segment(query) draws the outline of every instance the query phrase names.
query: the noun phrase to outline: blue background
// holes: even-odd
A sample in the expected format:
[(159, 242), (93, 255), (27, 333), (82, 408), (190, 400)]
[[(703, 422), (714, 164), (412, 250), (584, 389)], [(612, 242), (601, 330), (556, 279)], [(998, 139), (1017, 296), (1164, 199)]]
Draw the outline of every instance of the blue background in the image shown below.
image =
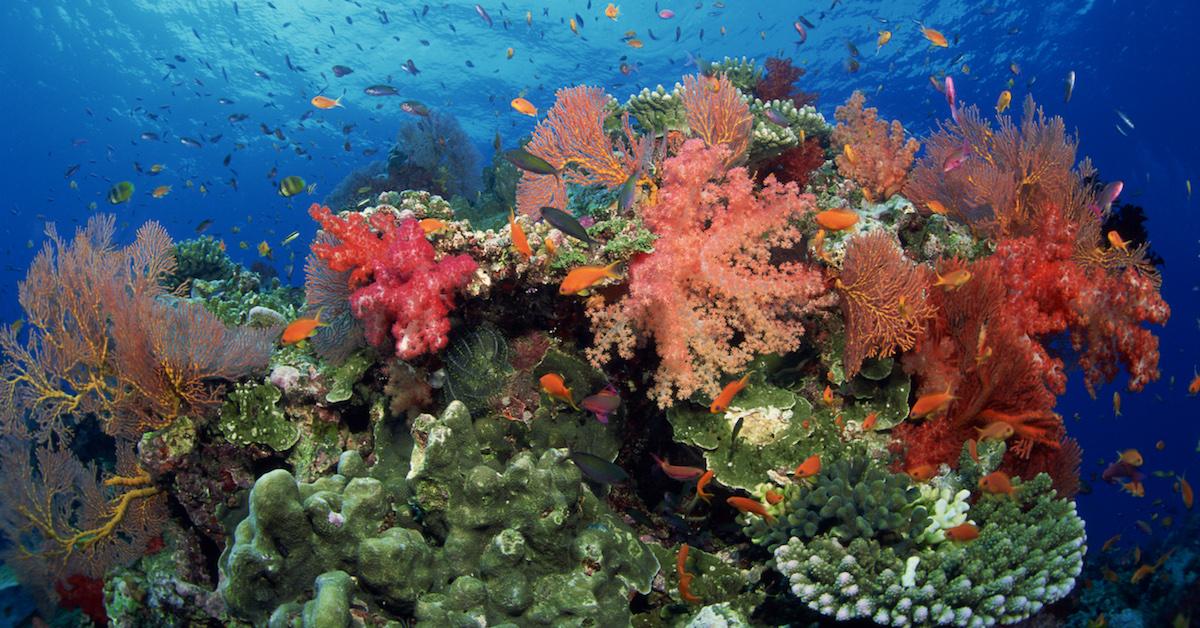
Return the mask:
[[(177, 239), (190, 238), (201, 219), (214, 219), (208, 233), (226, 240), (235, 259), (250, 264), (261, 239), (276, 247), (275, 266), (301, 284), (304, 250), (316, 226), (303, 212), (351, 170), (383, 156), (408, 116), (398, 103), (411, 98), (456, 116), (487, 160), (497, 131), (508, 149), (536, 123), (507, 104), (520, 94), (545, 110), (559, 86), (585, 83), (603, 86), (621, 100), (644, 87), (673, 84), (689, 71), (688, 54), (708, 58), (789, 56), (809, 71), (799, 86), (820, 93), (818, 107), (827, 117), (855, 88), (866, 92), (870, 103), (920, 137), (947, 111), (943, 97), (929, 85), (929, 75), (953, 74), (960, 99), (989, 110), (1011, 77), (1014, 110), (1028, 93), (1081, 136), (1081, 154), (1093, 157), (1102, 177), (1126, 182), (1122, 201), (1145, 206), (1153, 248), (1166, 259), (1163, 293), (1174, 310), (1170, 325), (1161, 330), (1163, 378), (1139, 395), (1123, 394), (1123, 417), (1114, 419), (1110, 399), (1120, 380), (1088, 399), (1075, 372), (1058, 410), (1085, 450), (1083, 473), (1087, 481), (1118, 448), (1139, 447), (1148, 470), (1186, 472), (1200, 482), (1200, 399), (1186, 397), (1186, 387), (1197, 365), (1200, 171), (1200, 126), (1192, 104), (1200, 98), (1194, 39), (1200, 3), (1159, 1), (833, 2), (660, 2), (622, 2), (617, 22), (603, 16), (604, 3), (578, 1), (483, 3), (494, 23), (490, 28), (469, 4), (325, 0), (240, 0), (200, 1), (9, 1), (0, 6), (0, 85), (4, 86), (0, 140), (3, 205), (0, 317), (10, 322), (20, 316), (15, 287), (41, 241), (45, 220), (69, 230), (92, 213), (87, 204), (118, 213), (122, 243), (147, 219), (160, 220)], [(1117, 530), (1145, 544), (1133, 521), (1182, 511), (1169, 480), (1149, 477), (1144, 500), (1098, 482), (1079, 502), (1095, 547)], [(318, 185), (315, 197), (280, 198), (275, 181), (292, 173)], [(104, 198), (113, 183), (127, 178), (138, 186), (132, 202), (112, 208)], [(321, 91), (332, 97), (345, 92), (344, 109), (314, 111), (308, 100)], [(948, 35), (950, 48), (933, 49), (918, 31), (917, 20)], [(396, 86), (399, 97), (372, 98), (361, 90), (377, 82)], [(814, 24), (802, 46), (792, 25), (800, 14)], [(1073, 69), (1078, 77), (1073, 99), (1064, 104), (1063, 79)], [(1136, 124), (1126, 137), (1117, 131), (1117, 108)], [(135, 172), (134, 162), (167, 166), (155, 177)], [(286, 142), (260, 133), (259, 123), (284, 130)], [(632, 49), (620, 38), (633, 29), (646, 46)], [(847, 71), (851, 43), (859, 49), (859, 71)], [(149, 190), (167, 183), (174, 189), (166, 198), (152, 199)], [(876, 39), (881, 29), (892, 30), (892, 40), (876, 53)], [(201, 149), (182, 145), (180, 135), (203, 139)], [(329, 68), (348, 65), (355, 73), (337, 79)], [(80, 163), (73, 190), (63, 172)], [(207, 196), (184, 186), (187, 178), (208, 188)], [(279, 242), (294, 229), (302, 236), (286, 248)], [(583, 19), (577, 36), (566, 24), (576, 14)], [(407, 58), (421, 71), (417, 76), (401, 70)], [(146, 130), (160, 134), (159, 142), (138, 139)], [(675, 10), (674, 19), (659, 19), (658, 8)], [(248, 114), (242, 123), (227, 122), (231, 113)], [(1199, 188), (1190, 200), (1184, 182)]]

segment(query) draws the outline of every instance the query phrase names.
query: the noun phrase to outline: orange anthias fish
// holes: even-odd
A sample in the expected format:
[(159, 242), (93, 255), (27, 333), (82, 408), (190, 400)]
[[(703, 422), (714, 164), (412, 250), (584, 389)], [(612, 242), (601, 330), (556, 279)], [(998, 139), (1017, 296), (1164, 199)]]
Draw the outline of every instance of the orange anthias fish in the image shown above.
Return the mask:
[(877, 40), (877, 54), (883, 45), (887, 44), (890, 40), (892, 36), (892, 32), (888, 30), (883, 30), (879, 32)]
[(710, 413), (715, 414), (725, 412), (734, 398), (746, 386), (750, 374), (748, 373), (741, 378), (726, 384), (718, 396), (710, 403)]
[(1138, 449), (1128, 449), (1118, 453), (1119, 461), (1138, 468), (1144, 464), (1144, 460)]
[(756, 500), (748, 498), (735, 496), (732, 496), (726, 499), (727, 504), (735, 508), (741, 512), (753, 514), (760, 516), (769, 523), (773, 523), (775, 519), (766, 509), (762, 503)]
[(616, 21), (619, 15), (619, 8), (610, 2), (604, 10), (604, 15), (610, 19)]
[(1200, 374), (1196, 374), (1195, 371), (1193, 378), (1190, 382), (1187, 389), (1189, 395), (1194, 396), (1200, 393)]
[(320, 312), (313, 318), (299, 318), (287, 325), (282, 334), (281, 341), (283, 345), (290, 345), (295, 344), (308, 338), (315, 334), (317, 328), (327, 325), (320, 321)]
[(522, 114), (534, 117), (538, 116), (538, 109), (529, 101), (522, 97), (516, 97), (510, 103), (511, 107), (518, 112)]
[(510, 236), (514, 248), (527, 260), (531, 258), (533, 253), (523, 229), (515, 219), (515, 215), (512, 209), (510, 208), (509, 224), (510, 228)]
[(1190, 510), (1193, 505), (1194, 496), (1192, 488), (1185, 478), (1182, 475), (1177, 482), (1179, 492), (1180, 492), (1185, 507)]
[(1108, 241), (1112, 247), (1128, 253), (1128, 242), (1124, 240), (1116, 230), (1110, 230), (1106, 236)]
[(922, 27), (921, 31), (924, 37), (936, 47), (948, 47), (949, 43), (946, 37), (940, 31), (927, 27)]
[(947, 209), (943, 204), (936, 200), (931, 200), (926, 203), (927, 208), (932, 212), (939, 215), (947, 215)]
[(1011, 424), (1003, 421), (994, 421), (981, 428), (975, 428), (979, 434), (978, 441), (997, 440), (1005, 441), (1014, 434), (1014, 429)]
[(795, 468), (793, 475), (797, 480), (809, 478), (815, 476), (821, 470), (821, 461), (819, 455), (814, 454), (808, 458)]
[(1121, 398), (1118, 391), (1114, 391), (1112, 401), (1114, 416), (1118, 417), (1122, 416), (1121, 411)]
[(604, 279), (622, 279), (613, 270), (621, 263), (617, 261), (605, 266), (581, 266), (570, 271), (560, 285), (559, 292), (562, 295), (576, 294), (589, 288)]
[(1108, 539), (1103, 545), (1101, 551), (1106, 552), (1110, 551), (1113, 547), (1120, 539), (1122, 535), (1120, 534), (1116, 534)]
[(845, 157), (847, 162), (852, 165), (856, 164), (857, 160), (857, 157), (855, 152), (850, 144), (844, 144), (843, 149), (843, 153)]
[(710, 469), (704, 472), (697, 481), (696, 492), (697, 497), (704, 500), (706, 502), (710, 502), (713, 494), (705, 491), (705, 489), (712, 480), (714, 476), (714, 472)]
[(578, 30), (578, 26), (575, 19), (571, 18), (569, 21), (569, 28), (573, 34), (578, 35), (579, 31)]
[(1122, 484), (1120, 488), (1134, 497), (1145, 497), (1145, 491), (1144, 484), (1137, 480), (1131, 480)]
[(643, 42), (639, 39), (633, 38), (635, 39), (630, 39), (626, 42), (628, 46), (633, 47), (631, 48), (639, 49), (643, 47)]
[(783, 501), (784, 497), (783, 495), (773, 490), (769, 489), (765, 492), (764, 497), (769, 505), (775, 505)]
[(318, 95), (313, 97), (310, 102), (313, 106), (319, 109), (330, 109), (341, 106), (341, 97), (335, 99), (331, 99), (327, 97)]
[(861, 427), (862, 431), (869, 431), (873, 429), (877, 421), (877, 412), (871, 412), (863, 421)]
[(1007, 474), (1001, 471), (995, 471), (979, 479), (978, 485), (983, 491), (993, 494), (1001, 494), (1012, 495), (1016, 492)]
[(971, 523), (964, 523), (945, 530), (945, 537), (951, 540), (961, 542), (969, 542), (979, 537), (979, 528)]
[(832, 388), (827, 384), (822, 395), (822, 402), (826, 405), (831, 407), (834, 403), (834, 396), (832, 390)]
[(1155, 567), (1150, 565), (1142, 565), (1131, 575), (1130, 582), (1131, 584), (1135, 584), (1155, 572)]
[(700, 477), (705, 472), (702, 469), (691, 466), (686, 466), (674, 465), (652, 453), (651, 456), (667, 476), (676, 480), (689, 480)]
[(949, 291), (956, 290), (964, 285), (971, 279), (972, 275), (970, 271), (966, 269), (958, 269), (948, 273), (945, 275), (937, 274), (937, 281), (933, 284), (935, 287), (940, 286)]
[(688, 544), (685, 543), (680, 546), (676, 561), (676, 569), (679, 582), (678, 587), (681, 599), (689, 603), (697, 604), (701, 603), (701, 599), (690, 593), (690, 584), (695, 575), (686, 571), (686, 563), (690, 548)]
[(155, 188), (152, 192), (152, 196), (157, 199), (165, 197), (166, 195), (170, 193), (172, 189), (170, 185), (163, 185)]
[(573, 400), (573, 396), (571, 391), (565, 384), (564, 380), (560, 375), (553, 373), (547, 373), (539, 378), (539, 380), (542, 390), (551, 397), (565, 402), (578, 411), (578, 409)]
[(419, 221), (419, 225), (427, 236), (444, 230), (448, 228), (448, 224), (439, 219), (433, 218), (427, 218)]
[(923, 464), (911, 468), (906, 471), (906, 474), (915, 481), (920, 482), (926, 482), (928, 481), (937, 475), (937, 469), (934, 465), (928, 464)]
[(924, 418), (942, 411), (957, 398), (951, 394), (949, 389), (943, 392), (927, 394), (919, 397), (909, 413), (912, 418)]
[(815, 217), (816, 221), (822, 228), (831, 231), (840, 231), (848, 229), (853, 226), (859, 221), (859, 217), (857, 213), (847, 210), (836, 209), (819, 212)]

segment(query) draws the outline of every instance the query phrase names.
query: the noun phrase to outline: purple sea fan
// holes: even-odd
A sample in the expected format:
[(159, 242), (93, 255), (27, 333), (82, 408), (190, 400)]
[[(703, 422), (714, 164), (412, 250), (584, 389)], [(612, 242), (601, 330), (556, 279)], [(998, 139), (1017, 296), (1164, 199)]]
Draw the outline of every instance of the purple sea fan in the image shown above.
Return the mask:
[[(326, 262), (310, 254), (306, 261), (305, 271), (306, 315), (315, 316), (319, 313), (321, 320), (327, 326), (320, 327), (310, 341), (318, 355), (335, 364), (342, 363), (357, 350), (365, 346), (362, 327), (358, 320), (351, 313), (350, 302), (349, 271), (340, 272), (332, 270)], [(324, 232), (318, 232), (313, 244), (338, 244), (337, 238)]]

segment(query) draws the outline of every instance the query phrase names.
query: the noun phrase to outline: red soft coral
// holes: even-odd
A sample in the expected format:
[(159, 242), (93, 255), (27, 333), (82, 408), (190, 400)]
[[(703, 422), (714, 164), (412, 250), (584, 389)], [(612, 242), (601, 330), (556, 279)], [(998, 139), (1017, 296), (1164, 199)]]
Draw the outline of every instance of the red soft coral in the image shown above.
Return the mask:
[(794, 84), (806, 73), (806, 69), (793, 66), (791, 59), (770, 57), (764, 63), (766, 73), (758, 82), (754, 89), (754, 96), (764, 101), (779, 100), (791, 100), (797, 108), (814, 103), (818, 94), (806, 92), (796, 88)]
[(920, 143), (913, 139), (905, 141), (903, 127), (899, 121), (892, 121), (890, 125), (884, 120), (878, 119), (876, 108), (863, 108), (865, 98), (861, 92), (855, 92), (847, 102), (836, 109), (835, 116), (838, 122), (832, 136), (834, 145), (842, 149), (835, 159), (839, 171), (859, 184), (868, 200), (876, 202), (885, 201), (902, 188)]
[(336, 270), (351, 271), (351, 282), (370, 282), (351, 293), (350, 300), (353, 315), (364, 323), (364, 336), (373, 346), (384, 347), (394, 342), (396, 354), (404, 360), (445, 348), (450, 327), (448, 315), (453, 308), (456, 292), (468, 284), (478, 265), (467, 255), (450, 256), (438, 261), (433, 247), (427, 240), (417, 220), (407, 219), (398, 222), (395, 216), (386, 212), (377, 212), (368, 220), (355, 213), (343, 220), (333, 216), (328, 209), (314, 205), (310, 212), (322, 225), (323, 229), (338, 237), (339, 243), (314, 244), (312, 252)]
[(825, 160), (825, 152), (818, 139), (810, 137), (798, 146), (788, 149), (758, 167), (757, 178), (761, 181), (770, 175), (774, 175), (781, 183), (795, 182), (802, 190), (808, 182), (813, 172), (818, 168), (822, 166)]
[(759, 192), (743, 167), (727, 171), (723, 165), (729, 154), (724, 147), (706, 147), (702, 141), (690, 140), (667, 163), (656, 202), (641, 209), (644, 221), (658, 237), (654, 252), (635, 259), (629, 267), (628, 295), (611, 305), (593, 300), (589, 308), (597, 343), (588, 353), (596, 363), (603, 363), (614, 346), (622, 357), (631, 358), (638, 337), (653, 337), (661, 362), (651, 394), (664, 406), (698, 391), (715, 395), (725, 374), (739, 373), (756, 354), (795, 350), (804, 331), (800, 317), (831, 302), (820, 269), (794, 261), (802, 238), (793, 221), (815, 207), (813, 196), (799, 194), (795, 184), (782, 184), (769, 177)]

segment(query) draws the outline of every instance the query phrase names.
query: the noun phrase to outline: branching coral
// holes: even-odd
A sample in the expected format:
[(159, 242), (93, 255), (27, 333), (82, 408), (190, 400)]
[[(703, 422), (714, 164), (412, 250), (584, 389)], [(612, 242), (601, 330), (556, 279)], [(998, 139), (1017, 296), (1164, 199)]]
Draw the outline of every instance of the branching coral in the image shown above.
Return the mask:
[(467, 255), (448, 256), (439, 261), (423, 230), (415, 219), (397, 220), (394, 214), (384, 211), (374, 213), (369, 220), (360, 214), (351, 214), (344, 219), (333, 216), (329, 209), (313, 204), (309, 214), (339, 241), (313, 244), (312, 251), (335, 271), (350, 271), (349, 281), (360, 286), (351, 296), (350, 301), (354, 316), (363, 322), (365, 339), (377, 348), (394, 344), (395, 352), (401, 359), (409, 359), (445, 348), (450, 325), (447, 316), (454, 306), (455, 294), (469, 282), (478, 265)]
[(802, 188), (807, 184), (813, 172), (818, 168), (822, 166), (825, 160), (825, 152), (816, 138), (808, 138), (802, 144), (786, 150), (774, 158), (759, 166), (757, 173), (760, 180), (769, 175), (774, 175), (781, 183), (794, 182)]
[(791, 59), (775, 57), (768, 57), (764, 63), (766, 75), (762, 77), (754, 88), (754, 96), (764, 101), (777, 100), (791, 100), (797, 108), (814, 103), (818, 94), (801, 91), (794, 84), (806, 73), (806, 69), (793, 66)]
[(866, 357), (887, 357), (897, 350), (911, 350), (924, 331), (925, 323), (935, 312), (926, 300), (927, 272), (906, 257), (893, 236), (883, 231), (875, 231), (849, 240), (842, 270), (835, 283), (840, 297), (846, 328), (846, 346), (844, 356), (844, 366), (847, 377), (856, 375)]
[(600, 185), (612, 189), (623, 184), (641, 163), (643, 145), (634, 134), (627, 115), (622, 118), (623, 140), (614, 144), (604, 127), (610, 98), (600, 87), (577, 86), (561, 89), (556, 93), (556, 102), (536, 128), (525, 150), (543, 159), (562, 172), (556, 175), (539, 175), (525, 170), (517, 188), (517, 205), (522, 212), (535, 217), (540, 215), (540, 207), (547, 206), (562, 209), (566, 207), (565, 183), (584, 185)]
[(905, 141), (903, 127), (899, 121), (892, 121), (890, 125), (885, 121), (878, 119), (876, 108), (863, 108), (865, 98), (861, 92), (855, 92), (845, 105), (838, 107), (834, 114), (839, 124), (834, 129), (832, 140), (839, 153), (836, 158), (837, 170), (860, 184), (867, 199), (876, 202), (883, 202), (900, 191), (904, 184), (919, 144), (914, 138)]
[(799, 194), (794, 184), (781, 184), (770, 177), (759, 192), (743, 168), (725, 171), (726, 149), (706, 147), (702, 141), (690, 139), (676, 156), (668, 159), (657, 202), (642, 208), (643, 219), (658, 237), (654, 252), (634, 259), (628, 273), (629, 295), (607, 305), (597, 300), (588, 304), (596, 341), (588, 355), (597, 365), (606, 361), (612, 348), (624, 358), (632, 357), (637, 338), (653, 338), (661, 361), (651, 395), (664, 407), (695, 392), (716, 395), (725, 374), (739, 373), (756, 354), (795, 350), (805, 329), (800, 318), (831, 303), (819, 270), (791, 260), (787, 253), (798, 249), (802, 236), (790, 221), (814, 209), (813, 197)]
[(691, 134), (702, 139), (707, 147), (722, 146), (727, 149), (725, 165), (729, 166), (741, 159), (749, 145), (753, 123), (748, 104), (726, 76), (708, 77), (697, 75), (684, 76), (684, 87), (681, 97), (686, 113), (687, 121)]

